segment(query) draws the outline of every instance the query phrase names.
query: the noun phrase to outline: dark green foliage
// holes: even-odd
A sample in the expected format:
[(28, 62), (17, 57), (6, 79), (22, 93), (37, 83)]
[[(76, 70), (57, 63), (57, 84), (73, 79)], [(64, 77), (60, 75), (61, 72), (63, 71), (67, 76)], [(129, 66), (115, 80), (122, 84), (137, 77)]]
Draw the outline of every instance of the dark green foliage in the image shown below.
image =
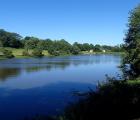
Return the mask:
[(7, 47), (18, 48), (22, 47), (22, 45), (21, 38), (22, 38), (19, 34), (15, 33), (8, 32), (2, 29), (0, 29), (0, 41), (3, 47)]
[(37, 44), (37, 48), (41, 50), (48, 50), (49, 48), (47, 44), (47, 41), (43, 40), (41, 42), (40, 40)]
[(38, 49), (34, 49), (32, 53), (32, 56), (39, 57), (45, 56), (42, 54), (42, 50)]
[(88, 50), (92, 49), (90, 45), (91, 44), (85, 43), (83, 45), (83, 51), (90, 51)]
[(94, 51), (99, 52), (101, 52), (102, 51), (101, 46), (97, 44), (97, 45), (94, 46)]
[(132, 120), (140, 118), (140, 84), (130, 83), (129, 83), (126, 81), (119, 81), (112, 78), (105, 83), (98, 86), (96, 91), (91, 90), (88, 92), (80, 95), (82, 98), (76, 103), (70, 104), (65, 110), (64, 114), (56, 118), (42, 117), (37, 117), (33, 119), (36, 120)]
[(79, 48), (80, 51), (89, 51), (94, 49), (94, 48), (93, 44), (84, 43), (82, 44), (76, 42), (72, 45), (75, 47)]
[(9, 58), (13, 58), (14, 56), (12, 53), (12, 51), (6, 49), (2, 49), (1, 52), (2, 52), (4, 57)]
[(119, 48), (121, 47), (119, 46), (115, 46), (112, 48), (112, 52), (123, 52), (123, 50)]
[[(102, 52), (102, 50), (105, 50), (111, 52), (120, 52), (120, 48), (116, 47), (109, 46), (103, 47), (105, 46), (96, 45), (94, 46), (93, 44), (85, 43), (82, 44), (75, 42), (73, 45), (68, 42), (67, 41), (63, 39), (59, 40), (55, 40), (47, 39), (43, 40), (35, 37), (26, 36), (23, 40), (22, 38), (19, 34), (15, 33), (11, 33), (4, 30), (0, 29), (0, 47), (4, 47), (21, 48), (25, 48), (25, 50), (35, 49), (44, 50), (48, 50), (49, 54), (56, 56), (61, 55), (67, 55), (72, 54), (76, 55), (82, 52), (83, 51), (90, 52), (88, 51), (93, 50), (93, 52)], [(27, 57), (27, 52), (24, 51), (23, 53), (24, 57), (26, 55)]]
[(53, 49), (50, 49), (48, 50), (49, 54), (50, 54), (54, 56), (59, 56), (60, 54), (60, 52)]
[[(33, 49), (37, 48), (37, 45), (39, 41), (39, 39), (34, 37), (26, 37), (24, 41), (25, 41), (24, 48), (28, 50), (29, 49)], [(27, 40), (27, 38), (28, 38), (28, 39)]]
[(65, 119), (63, 120), (131, 120), (140, 117), (140, 84), (128, 84), (127, 82), (123, 81), (117, 81), (112, 80), (107, 83), (99, 86), (95, 92), (93, 91), (92, 90), (87, 93), (84, 99), (81, 99), (78, 103), (72, 104), (65, 110), (65, 115), (64, 113)]
[(104, 45), (100, 47), (102, 48), (100, 49), (108, 51), (109, 52), (124, 52), (123, 45), (112, 46)]
[(62, 40), (54, 41), (53, 40), (52, 45), (48, 50), (48, 52), (52, 55), (58, 56), (59, 55), (74, 54), (79, 54), (79, 49), (75, 47), (74, 47), (69, 43), (63, 39)]
[(71, 49), (71, 53), (75, 55), (79, 54), (80, 53), (80, 49), (76, 46), (72, 46)]
[(54, 41), (54, 48), (55, 50), (60, 52), (61, 55), (61, 53), (66, 54), (70, 54), (71, 44), (66, 41), (63, 39), (59, 41)]
[(45, 42), (45, 46), (44, 50), (50, 50), (55, 47), (54, 46), (53, 44), (54, 44), (52, 40), (50, 39), (46, 39)]
[[(132, 78), (139, 77), (140, 75), (140, 5), (139, 5), (132, 11), (131, 11), (128, 23), (128, 30), (126, 34), (125, 42), (124, 47), (126, 54), (126, 56), (123, 61), (123, 69), (125, 73), (125, 77), (126, 76), (130, 78)], [(131, 65), (130, 66), (130, 68), (126, 67), (127, 64)]]

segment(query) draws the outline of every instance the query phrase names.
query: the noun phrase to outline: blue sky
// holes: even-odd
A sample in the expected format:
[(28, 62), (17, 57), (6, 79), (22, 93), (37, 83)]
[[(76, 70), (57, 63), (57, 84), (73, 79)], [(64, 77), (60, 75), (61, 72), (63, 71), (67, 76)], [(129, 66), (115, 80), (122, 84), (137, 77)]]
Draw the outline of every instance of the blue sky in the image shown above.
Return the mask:
[(139, 0), (0, 0), (0, 28), (12, 32), (16, 32), (20, 34), (24, 37), (25, 36), (35, 36), (44, 39), (44, 38), (59, 39), (63, 38), (72, 43), (75, 41), (82, 43), (86, 42), (96, 44), (101, 44), (114, 45), (118, 44), (123, 43), (124, 34), (127, 28), (126, 25), (128, 20), (129, 12), (132, 9), (140, 2)]

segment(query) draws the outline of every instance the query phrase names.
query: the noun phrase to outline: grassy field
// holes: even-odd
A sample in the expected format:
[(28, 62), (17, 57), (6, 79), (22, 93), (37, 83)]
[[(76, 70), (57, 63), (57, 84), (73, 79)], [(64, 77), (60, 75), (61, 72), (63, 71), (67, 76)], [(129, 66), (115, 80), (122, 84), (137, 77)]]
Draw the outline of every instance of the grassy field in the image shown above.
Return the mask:
[[(26, 56), (23, 56), (22, 53), (23, 53), (24, 49), (16, 49), (16, 48), (5, 48), (5, 49), (12, 51), (13, 55), (18, 58), (25, 58)], [(47, 50), (43, 50), (43, 54), (44, 54), (44, 56), (49, 56), (49, 54)], [(33, 50), (29, 50), (29, 53), (31, 53)], [(27, 57), (28, 57), (28, 56)]]
[(130, 84), (140, 84), (140, 78), (135, 79), (137, 80), (128, 80), (127, 82)]
[[(8, 48), (4, 48), (13, 52), (11, 53), (17, 58), (27, 58), (31, 56), (23, 56), (23, 53), (24, 49)], [(92, 52), (92, 53), (88, 51), (83, 51), (79, 54), (125, 54), (121, 52)], [(51, 56), (48, 52), (47, 50), (43, 50), (43, 55), (46, 56)], [(33, 50), (28, 50), (29, 53), (32, 53)], [(0, 56), (0, 59), (4, 59), (4, 57), (2, 56)]]

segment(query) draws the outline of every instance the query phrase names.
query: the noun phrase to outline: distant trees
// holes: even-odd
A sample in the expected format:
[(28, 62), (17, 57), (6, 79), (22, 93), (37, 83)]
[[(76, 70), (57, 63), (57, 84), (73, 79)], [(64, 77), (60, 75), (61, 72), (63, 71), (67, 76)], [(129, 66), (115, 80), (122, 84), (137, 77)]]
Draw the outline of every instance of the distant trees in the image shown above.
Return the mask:
[(23, 55), (30, 55), (29, 50), (35, 50), (35, 52), (36, 54), (38, 50), (39, 51), (47, 50), (50, 55), (59, 56), (57, 55), (73, 54), (75, 55), (81, 53), (83, 51), (89, 52), (91, 49), (94, 52), (102, 52), (104, 50), (109, 51), (118, 52), (120, 51), (120, 47), (105, 46), (89, 44), (90, 43), (83, 43), (83, 44), (76, 42), (73, 44), (71, 44), (65, 40), (64, 39), (58, 40), (44, 39), (44, 40), (34, 37), (27, 36), (24, 38), (22, 38), (19, 34), (15, 33), (8, 32), (2, 29), (0, 29), (0, 47), (4, 47), (19, 48), (24, 48)]
[(124, 52), (123, 45), (119, 45), (113, 46), (104, 45), (102, 46), (101, 46), (103, 50), (109, 51), (110, 52)]
[(71, 53), (70, 49), (71, 51), (71, 44), (66, 41), (63, 39), (59, 41), (54, 41), (54, 45), (53, 43), (54, 47), (53, 47), (55, 51), (57, 51), (61, 54), (70, 54)]
[(25, 37), (24, 42), (24, 48), (28, 50), (29, 49), (33, 49), (37, 48), (37, 47), (39, 40), (38, 38), (32, 37)]
[[(126, 76), (130, 78), (137, 77), (139, 77), (140, 75), (140, 5), (138, 5), (135, 9), (131, 11), (128, 23), (128, 30), (126, 34), (126, 36), (124, 40), (125, 42), (124, 47), (126, 54), (126, 56), (123, 61), (123, 68)], [(127, 66), (129, 65), (130, 67)]]
[(85, 43), (81, 44), (76, 42), (72, 45), (78, 47), (80, 51), (88, 51), (93, 50), (95, 52), (102, 52), (104, 50), (108, 52), (123, 52), (124, 51), (122, 45), (113, 46), (103, 45), (96, 44), (96, 45)]
[(103, 51), (102, 50), (101, 46), (97, 44), (97, 45), (94, 46), (94, 51), (99, 52)]
[(42, 54), (42, 50), (36, 49), (34, 49), (32, 53), (32, 56), (37, 57), (41, 57), (45, 55)]
[(5, 47), (9, 47), (18, 48), (22, 47), (21, 38), (22, 38), (19, 34), (15, 33), (8, 32), (2, 29), (0, 29), (0, 42), (1, 46)]
[(81, 52), (79, 48), (76, 46), (72, 46), (71, 49), (71, 53), (75, 55), (79, 54)]
[(77, 46), (78, 47), (80, 51), (89, 51), (94, 49), (94, 45), (93, 44), (85, 43), (81, 44), (76, 42), (72, 45), (75, 46)]
[(79, 54), (80, 51), (78, 47), (74, 46), (73, 46), (65, 40), (64, 39), (60, 39), (62, 40), (52, 41), (52, 45), (50, 44), (51, 47), (47, 47), (49, 48), (47, 49), (50, 54), (54, 55), (69, 54)]
[(37, 48), (41, 50), (48, 50), (49, 46), (48, 48), (48, 41), (44, 40), (42, 40), (37, 43)]

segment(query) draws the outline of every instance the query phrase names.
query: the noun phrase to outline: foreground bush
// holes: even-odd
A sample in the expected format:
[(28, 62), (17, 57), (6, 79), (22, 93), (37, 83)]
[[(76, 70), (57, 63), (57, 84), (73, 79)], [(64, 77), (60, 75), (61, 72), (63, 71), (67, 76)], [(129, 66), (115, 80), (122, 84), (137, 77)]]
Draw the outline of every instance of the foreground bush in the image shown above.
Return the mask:
[(96, 92), (90, 91), (92, 92), (88, 92), (84, 99), (81, 100), (77, 103), (70, 105), (65, 111), (64, 116), (65, 120), (106, 120), (104, 119), (111, 120), (132, 120), (138, 118), (140, 118), (140, 84), (129, 84), (128, 82), (122, 81), (110, 81), (107, 83), (99, 86)]

